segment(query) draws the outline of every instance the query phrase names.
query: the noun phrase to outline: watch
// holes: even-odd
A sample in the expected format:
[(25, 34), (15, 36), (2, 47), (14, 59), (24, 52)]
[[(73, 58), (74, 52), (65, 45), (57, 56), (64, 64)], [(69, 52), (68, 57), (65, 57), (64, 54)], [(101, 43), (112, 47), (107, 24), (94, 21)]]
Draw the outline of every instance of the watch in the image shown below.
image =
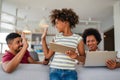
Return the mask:
[(49, 59), (45, 58), (45, 61), (49, 61)]

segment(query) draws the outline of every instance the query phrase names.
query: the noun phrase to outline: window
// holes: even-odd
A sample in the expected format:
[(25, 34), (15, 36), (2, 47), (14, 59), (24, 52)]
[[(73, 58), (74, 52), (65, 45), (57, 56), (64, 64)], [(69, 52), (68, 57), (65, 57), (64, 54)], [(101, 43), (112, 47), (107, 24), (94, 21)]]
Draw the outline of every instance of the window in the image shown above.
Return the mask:
[(15, 31), (15, 23), (16, 17), (13, 15), (9, 14), (5, 12), (2, 12), (1, 15), (1, 32), (11, 32)]
[[(7, 43), (6, 45), (6, 40), (5, 39), (9, 32), (14, 32), (15, 30), (15, 26), (16, 16), (9, 14), (5, 12), (1, 12), (1, 19), (0, 24), (1, 22), (0, 27), (0, 37), (1, 35), (0, 44), (0, 53), (5, 53), (5, 50), (9, 49), (8, 48)], [(6, 34), (6, 32), (7, 32), (7, 33)]]
[(0, 53), (5, 53), (5, 50), (9, 49), (8, 48), (7, 43), (6, 45), (6, 40), (5, 40), (7, 35), (9, 34), (7, 33), (0, 33), (0, 34), (2, 38), (0, 40)]

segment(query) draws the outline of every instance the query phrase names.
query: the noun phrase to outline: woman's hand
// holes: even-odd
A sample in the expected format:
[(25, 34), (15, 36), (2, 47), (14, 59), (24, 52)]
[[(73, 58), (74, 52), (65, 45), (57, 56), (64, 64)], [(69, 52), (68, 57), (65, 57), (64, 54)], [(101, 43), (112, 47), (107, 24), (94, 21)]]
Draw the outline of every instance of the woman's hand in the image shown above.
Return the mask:
[(109, 69), (115, 69), (117, 66), (117, 64), (115, 60), (107, 60), (106, 64)]

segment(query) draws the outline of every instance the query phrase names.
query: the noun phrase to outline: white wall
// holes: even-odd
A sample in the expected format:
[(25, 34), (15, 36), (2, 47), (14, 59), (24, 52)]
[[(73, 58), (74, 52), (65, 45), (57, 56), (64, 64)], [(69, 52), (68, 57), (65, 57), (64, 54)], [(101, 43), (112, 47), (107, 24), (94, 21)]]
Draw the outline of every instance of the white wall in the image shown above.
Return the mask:
[[(2, 4), (2, 0), (0, 0), (0, 12), (1, 14)], [(0, 17), (0, 22), (1, 20), (1, 15)], [(0, 30), (1, 32), (1, 28), (0, 26)], [(1, 22), (0, 24), (1, 26)]]
[(116, 3), (115, 2), (114, 9), (114, 28), (115, 32), (114, 30), (115, 34), (115, 50), (120, 52), (120, 1)]
[(76, 26), (77, 27), (72, 30), (74, 33), (83, 33), (85, 29), (90, 28), (94, 28), (98, 29), (99, 25), (100, 24), (87, 24), (89, 25), (84, 24), (80, 24)]
[(112, 29), (114, 24), (113, 17), (112, 15), (111, 17), (109, 17), (105, 20), (101, 22), (101, 28), (102, 32), (105, 32), (111, 29), (111, 27)]
[(14, 5), (4, 2), (4, 0), (3, 0), (2, 7), (2, 11), (5, 12), (9, 13), (13, 15), (16, 15), (16, 7)]

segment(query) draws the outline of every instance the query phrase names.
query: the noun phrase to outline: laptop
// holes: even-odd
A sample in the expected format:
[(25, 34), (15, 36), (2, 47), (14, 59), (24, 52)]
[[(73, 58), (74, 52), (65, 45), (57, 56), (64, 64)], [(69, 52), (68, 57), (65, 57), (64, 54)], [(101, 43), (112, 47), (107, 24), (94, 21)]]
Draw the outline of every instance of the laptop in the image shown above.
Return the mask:
[(50, 49), (53, 51), (57, 52), (64, 53), (69, 50), (75, 51), (76, 49), (77, 48), (70, 47), (60, 44), (59, 44), (52, 42), (51, 44), (50, 42), (49, 48), (50, 46), (49, 50)]
[(113, 51), (92, 51), (90, 52), (86, 52), (86, 57), (84, 66), (86, 67), (90, 67), (101, 66), (106, 66), (106, 62), (108, 59), (112, 59), (115, 60), (117, 55), (117, 52)]

